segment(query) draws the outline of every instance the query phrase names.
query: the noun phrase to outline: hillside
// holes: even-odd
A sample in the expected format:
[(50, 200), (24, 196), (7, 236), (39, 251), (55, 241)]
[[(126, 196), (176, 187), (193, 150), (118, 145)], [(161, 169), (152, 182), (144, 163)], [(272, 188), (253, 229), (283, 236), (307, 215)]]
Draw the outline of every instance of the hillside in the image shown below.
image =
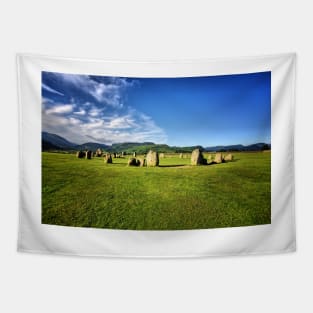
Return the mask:
[(42, 140), (45, 144), (46, 147), (48, 145), (60, 148), (65, 149), (73, 148), (76, 144), (70, 142), (64, 138), (58, 135), (46, 132), (42, 132)]
[(94, 151), (99, 148), (108, 152), (122, 152), (131, 153), (136, 152), (140, 154), (147, 153), (151, 149), (159, 152), (168, 153), (189, 153), (198, 148), (203, 151), (211, 152), (226, 151), (259, 151), (271, 149), (270, 144), (262, 143), (258, 143), (246, 146), (240, 144), (236, 145), (204, 147), (199, 145), (193, 146), (187, 146), (183, 147), (171, 146), (164, 144), (156, 144), (152, 142), (142, 142), (144, 143), (134, 142), (116, 143), (109, 145), (98, 143), (90, 142), (82, 144), (75, 144), (58, 135), (45, 132), (42, 132), (42, 151), (69, 151), (90, 150)]

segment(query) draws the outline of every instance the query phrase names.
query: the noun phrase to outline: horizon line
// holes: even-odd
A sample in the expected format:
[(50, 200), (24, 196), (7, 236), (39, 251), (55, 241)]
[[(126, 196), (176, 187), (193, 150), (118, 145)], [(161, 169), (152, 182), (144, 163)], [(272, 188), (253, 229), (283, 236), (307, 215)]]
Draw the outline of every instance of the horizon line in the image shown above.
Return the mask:
[(148, 143), (156, 145), (166, 145), (170, 147), (179, 147), (177, 148), (186, 147), (190, 147), (199, 146), (207, 148), (213, 147), (234, 146), (238, 145), (245, 146), (243, 147), (261, 143), (271, 145), (271, 140), (270, 142), (264, 141), (255, 141), (251, 143), (247, 144), (238, 143), (230, 144), (226, 144), (206, 145), (201, 144), (183, 145), (172, 145), (165, 143), (156, 143), (152, 141), (141, 141), (143, 142), (135, 141), (126, 141), (122, 142), (106, 143), (102, 143), (95, 141), (90, 141), (84, 142), (80, 144), (73, 142), (69, 140), (63, 136), (45, 131), (41, 131), (41, 133), (46, 133), (58, 136), (75, 145), (82, 145), (90, 143), (111, 146), (115, 144), (123, 144), (127, 143), (134, 144), (139, 144)]

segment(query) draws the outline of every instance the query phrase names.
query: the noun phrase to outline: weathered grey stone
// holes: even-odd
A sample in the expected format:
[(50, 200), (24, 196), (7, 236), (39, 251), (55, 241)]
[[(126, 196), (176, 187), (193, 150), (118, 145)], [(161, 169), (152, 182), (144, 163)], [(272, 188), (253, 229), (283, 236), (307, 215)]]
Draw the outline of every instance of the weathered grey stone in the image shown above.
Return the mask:
[(192, 151), (191, 158), (191, 165), (199, 165), (206, 164), (206, 160), (204, 159), (201, 151), (199, 150), (201, 149), (196, 149)]
[(96, 151), (95, 156), (97, 157), (101, 157), (102, 155), (102, 151), (99, 147)]
[(233, 161), (234, 158), (232, 154), (227, 154), (224, 158), (225, 161)]
[(160, 153), (159, 157), (161, 158), (165, 158), (165, 154), (164, 153)]
[(134, 152), (133, 155), (133, 157), (136, 157), (136, 152)]
[(139, 166), (141, 167), (146, 166), (146, 160), (143, 158), (139, 158), (137, 161), (137, 164), (139, 160)]
[(223, 162), (223, 157), (221, 153), (217, 153), (215, 154), (214, 163), (217, 163), (218, 164)]
[(159, 157), (158, 152), (150, 150), (147, 155), (146, 158), (146, 162), (148, 167), (152, 167), (160, 165), (159, 164)]
[(85, 158), (87, 159), (91, 159), (92, 155), (92, 151), (88, 150), (85, 152)]
[(77, 151), (76, 156), (78, 158), (84, 158), (85, 156), (85, 152), (83, 151)]
[(180, 153), (179, 157), (182, 159), (183, 157), (183, 153)]
[(112, 164), (113, 163), (111, 154), (107, 153), (104, 157), (104, 163), (108, 164)]
[(130, 166), (137, 166), (137, 162), (136, 158), (129, 158), (128, 161), (127, 165)]

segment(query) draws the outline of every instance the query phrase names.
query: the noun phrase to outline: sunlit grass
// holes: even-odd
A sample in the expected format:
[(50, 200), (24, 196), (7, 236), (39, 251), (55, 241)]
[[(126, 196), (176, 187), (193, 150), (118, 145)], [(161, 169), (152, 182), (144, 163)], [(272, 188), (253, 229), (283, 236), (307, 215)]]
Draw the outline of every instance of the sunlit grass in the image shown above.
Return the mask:
[(104, 164), (103, 158), (94, 158), (90, 160), (78, 159), (74, 155), (68, 154), (48, 153), (44, 152), (42, 156), (42, 223), (48, 224), (72, 226), (127, 229), (146, 230), (170, 230), (227, 227), (266, 224), (271, 223), (271, 189), (270, 164), (271, 154), (259, 152), (251, 153), (235, 153), (235, 161), (226, 163), (206, 166), (190, 166), (190, 158), (181, 158), (177, 155), (160, 159), (160, 167), (153, 168), (139, 167), (126, 167), (127, 159), (113, 159), (114, 164)]

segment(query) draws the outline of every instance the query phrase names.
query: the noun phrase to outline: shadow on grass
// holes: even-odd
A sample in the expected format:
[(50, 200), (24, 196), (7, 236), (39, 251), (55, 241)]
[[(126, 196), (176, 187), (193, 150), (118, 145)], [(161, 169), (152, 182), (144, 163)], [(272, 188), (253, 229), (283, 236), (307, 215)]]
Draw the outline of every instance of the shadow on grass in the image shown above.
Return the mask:
[(213, 165), (220, 164), (231, 163), (239, 161), (241, 159), (235, 159), (231, 161), (224, 161), (220, 163), (217, 163), (213, 161), (203, 165)]
[[(159, 167), (189, 167), (193, 165), (188, 164), (172, 164), (170, 165), (159, 165)], [(207, 166), (216, 165), (220, 163), (210, 162), (208, 163), (199, 165), (202, 166)], [(230, 161), (222, 162), (222, 164), (229, 163), (231, 163), (239, 161), (239, 159), (237, 159)]]
[(176, 164), (174, 165), (159, 165), (159, 167), (185, 167), (189, 165), (184, 164)]

